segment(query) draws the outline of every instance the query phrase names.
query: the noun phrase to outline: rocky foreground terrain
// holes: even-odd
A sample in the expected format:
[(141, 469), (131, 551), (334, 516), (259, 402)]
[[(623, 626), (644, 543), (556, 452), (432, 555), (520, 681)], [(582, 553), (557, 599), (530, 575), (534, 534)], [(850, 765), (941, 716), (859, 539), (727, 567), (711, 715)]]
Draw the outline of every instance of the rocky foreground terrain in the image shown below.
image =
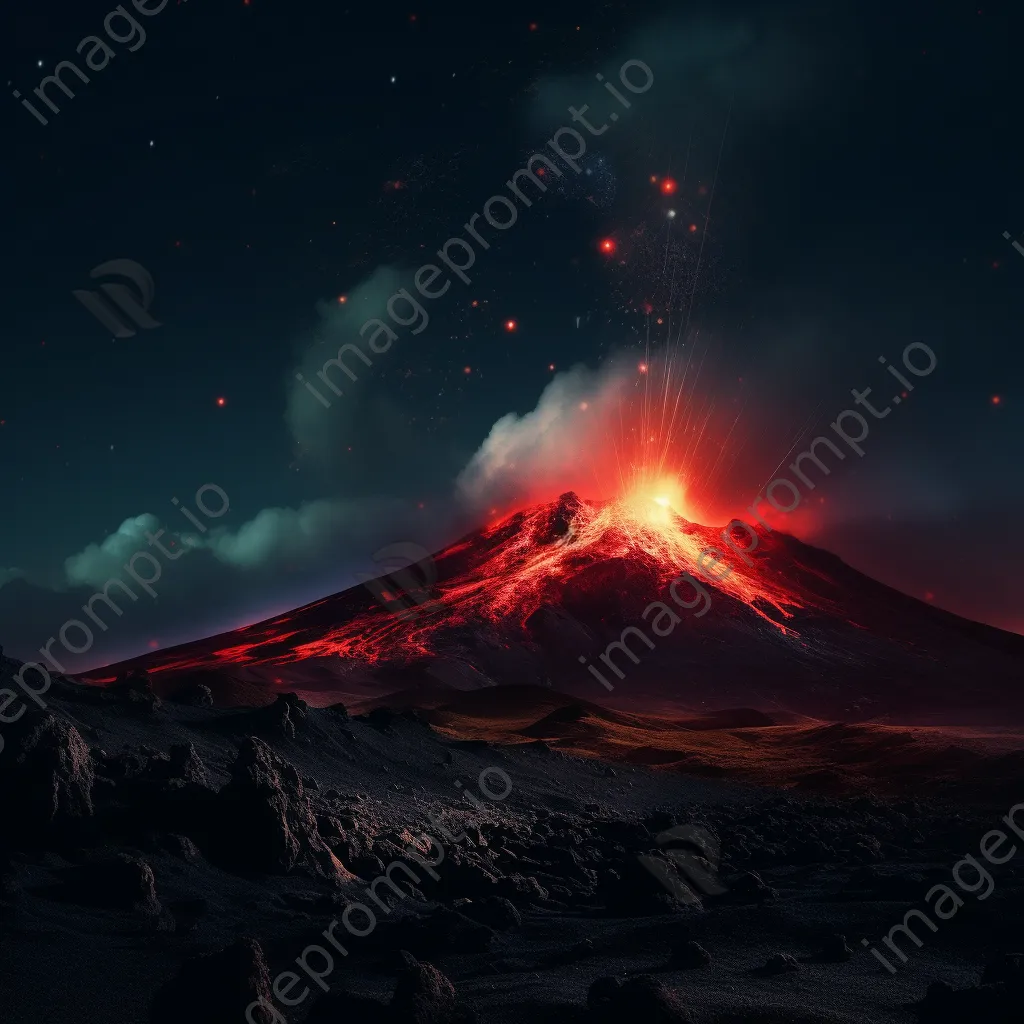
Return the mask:
[[(5, 727), (0, 767), (4, 806), (0, 853), (0, 1021), (57, 1024), (223, 1024), (277, 1021), (438, 1024), (542, 1021), (762, 1022), (1018, 1020), (1024, 989), (1017, 924), (1024, 909), (1024, 853), (991, 870), (992, 890), (954, 886), (951, 870), (1024, 794), (953, 803), (890, 797), (806, 795), (559, 752), (541, 739), (501, 745), (444, 735), (415, 710), (379, 708), (354, 717), (341, 706), (312, 708), (291, 694), (259, 709), (216, 709), (204, 687), (162, 701), (142, 674), (102, 690), (56, 679), (46, 702)], [(921, 946), (901, 937), (906, 963), (881, 946), (881, 938), (938, 882), (953, 886), (962, 904), (933, 930), (914, 924)], [(861, 942), (888, 953), (892, 974)], [(15, 665), (9, 659), (0, 668), (5, 686)]]

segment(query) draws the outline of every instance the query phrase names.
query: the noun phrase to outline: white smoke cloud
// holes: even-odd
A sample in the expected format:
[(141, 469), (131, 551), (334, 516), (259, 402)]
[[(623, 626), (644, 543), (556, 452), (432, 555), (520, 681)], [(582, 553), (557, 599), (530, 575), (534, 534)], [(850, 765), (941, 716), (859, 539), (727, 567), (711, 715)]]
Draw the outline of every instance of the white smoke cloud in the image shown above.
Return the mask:
[(151, 549), (145, 534), (156, 535), (160, 528), (159, 520), (153, 514), (145, 513), (124, 520), (115, 532), (100, 542), (90, 544), (82, 551), (67, 558), (64, 563), (65, 582), (68, 586), (85, 585), (100, 588), (108, 580), (121, 574), (124, 566), (136, 551)]
[(285, 560), (305, 560), (317, 556), (331, 542), (337, 540), (350, 525), (350, 511), (343, 502), (326, 499), (303, 504), (297, 508), (265, 508), (235, 531), (219, 528), (203, 543), (219, 561), (236, 568), (249, 569), (265, 566)]
[[(413, 331), (421, 332), (429, 326), (430, 314), (414, 289), (410, 292), (412, 276), (389, 266), (381, 266), (346, 294), (344, 304), (334, 300), (318, 304), (320, 323), (312, 335), (301, 343), (302, 351), (287, 383), (286, 423), (300, 455), (326, 470), (336, 463), (339, 453), (345, 451), (353, 435), (365, 434), (369, 426), (395, 422), (394, 408), (380, 408), (379, 388), (374, 387), (379, 368), (395, 360), (394, 348), (409, 343)], [(391, 342), (389, 333), (381, 332), (375, 340), (377, 351), (369, 346), (377, 328), (370, 326), (362, 336), (359, 329), (372, 320), (381, 320), (398, 339)], [(404, 297), (393, 299), (403, 288), (416, 304), (414, 308)], [(354, 345), (358, 351), (349, 350), (339, 358), (342, 345)], [(343, 366), (329, 365), (330, 360), (339, 360)], [(394, 317), (388, 315), (391, 300)], [(403, 326), (398, 320), (412, 321)]]
[(456, 481), (459, 495), (472, 505), (482, 507), (489, 504), (503, 505), (528, 497), (549, 496), (573, 489), (594, 500), (605, 497), (611, 484), (594, 459), (607, 450), (609, 432), (616, 429), (629, 376), (626, 366), (607, 363), (596, 371), (580, 365), (555, 376), (542, 393), (534, 410), (521, 416), (512, 411), (498, 420)]

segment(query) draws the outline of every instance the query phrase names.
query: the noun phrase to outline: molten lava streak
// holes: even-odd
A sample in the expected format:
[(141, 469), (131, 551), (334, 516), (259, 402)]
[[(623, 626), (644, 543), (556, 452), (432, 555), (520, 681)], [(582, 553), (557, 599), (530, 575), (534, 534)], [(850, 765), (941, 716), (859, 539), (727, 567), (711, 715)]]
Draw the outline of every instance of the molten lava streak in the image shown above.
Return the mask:
[[(450, 587), (442, 587), (443, 603), (461, 614), (496, 621), (515, 617), (522, 623), (543, 604), (556, 600), (556, 591), (578, 573), (600, 561), (620, 558), (640, 563), (665, 585), (686, 571), (753, 609), (760, 616), (784, 629), (769, 613), (772, 609), (782, 620), (791, 616), (789, 608), (803, 606), (799, 596), (756, 564), (747, 568), (739, 558), (719, 563), (701, 555), (710, 548), (724, 548), (719, 529), (696, 525), (679, 516), (674, 505), (679, 494), (664, 493), (651, 496), (639, 490), (622, 499), (599, 503), (577, 502), (563, 537), (551, 542), (551, 506), (544, 507), (517, 514), (491, 528), (484, 536), (502, 539), (492, 556)], [(662, 596), (652, 592), (650, 601)]]
[(739, 556), (717, 559), (706, 552), (725, 548), (720, 529), (695, 525), (679, 515), (674, 507), (682, 492), (663, 484), (661, 492), (650, 495), (640, 489), (621, 499), (602, 502), (582, 502), (573, 495), (510, 516), (477, 535), (437, 555), (437, 564), (443, 573), (446, 563), (470, 554), (472, 563), (435, 588), (436, 601), (422, 608), (424, 615), (408, 622), (377, 610), (359, 617), (311, 643), (295, 646), (293, 655), (298, 659), (335, 654), (377, 662), (397, 655), (440, 654), (447, 650), (446, 634), (469, 625), (501, 627), (499, 634), (524, 630), (531, 615), (545, 605), (560, 606), (565, 589), (599, 563), (622, 559), (641, 571), (641, 578), (657, 581), (649, 594), (641, 594), (644, 604), (664, 598), (664, 587), (687, 571), (719, 595), (727, 595), (785, 634), (793, 634), (786, 622), (796, 609), (805, 607), (806, 598), (765, 563), (746, 565)]

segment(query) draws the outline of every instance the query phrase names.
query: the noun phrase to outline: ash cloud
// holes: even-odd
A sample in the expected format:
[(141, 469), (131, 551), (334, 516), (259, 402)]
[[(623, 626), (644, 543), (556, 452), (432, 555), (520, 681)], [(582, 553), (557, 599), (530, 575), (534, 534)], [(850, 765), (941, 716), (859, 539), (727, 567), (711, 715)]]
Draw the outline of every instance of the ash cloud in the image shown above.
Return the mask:
[(457, 492), (472, 508), (503, 507), (528, 499), (543, 500), (572, 489), (589, 498), (605, 498), (603, 479), (594, 464), (594, 457), (606, 449), (609, 422), (616, 422), (621, 399), (629, 383), (626, 367), (609, 364), (596, 371), (580, 365), (557, 375), (545, 388), (533, 410), (522, 415), (510, 412), (495, 422), (483, 443), (457, 478)]

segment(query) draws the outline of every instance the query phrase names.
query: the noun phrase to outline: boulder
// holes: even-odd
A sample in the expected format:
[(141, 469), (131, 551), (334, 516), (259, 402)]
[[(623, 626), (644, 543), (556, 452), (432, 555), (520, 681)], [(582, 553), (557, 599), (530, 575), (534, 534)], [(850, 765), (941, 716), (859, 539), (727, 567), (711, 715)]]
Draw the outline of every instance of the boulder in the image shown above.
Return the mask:
[(454, 987), (449, 979), (433, 965), (420, 962), (407, 951), (400, 951), (402, 967), (391, 1004), (391, 1015), (394, 1020), (414, 1024), (450, 1024), (455, 1015), (457, 1001)]
[(311, 803), (298, 773), (292, 765), (280, 757), (262, 740), (252, 737), (243, 741), (232, 769), (232, 780), (219, 792), (216, 802), (220, 820), (216, 844), (217, 854), (228, 866), (236, 870), (283, 874), (301, 870), (333, 880), (353, 878), (321, 836)]
[(627, 1020), (642, 1020), (651, 1024), (692, 1024), (692, 1019), (684, 1009), (677, 995), (651, 976), (641, 975), (620, 983), (615, 977), (599, 977), (591, 986), (588, 996), (588, 1008), (594, 1024), (620, 1024)]
[(253, 938), (243, 938), (218, 952), (192, 958), (186, 961), (173, 979), (161, 987), (153, 1001), (150, 1013), (150, 1024), (223, 1024), (230, 1021), (250, 1021), (254, 1024), (271, 1024), (282, 1019), (273, 1002), (269, 972), (261, 947)]
[(0, 783), (6, 796), (5, 831), (12, 842), (42, 840), (54, 837), (71, 838), (94, 813), (92, 790), (95, 779), (94, 765), (88, 747), (75, 727), (52, 712), (41, 712), (33, 709), (25, 713), (8, 733), (4, 750), (0, 756)]

